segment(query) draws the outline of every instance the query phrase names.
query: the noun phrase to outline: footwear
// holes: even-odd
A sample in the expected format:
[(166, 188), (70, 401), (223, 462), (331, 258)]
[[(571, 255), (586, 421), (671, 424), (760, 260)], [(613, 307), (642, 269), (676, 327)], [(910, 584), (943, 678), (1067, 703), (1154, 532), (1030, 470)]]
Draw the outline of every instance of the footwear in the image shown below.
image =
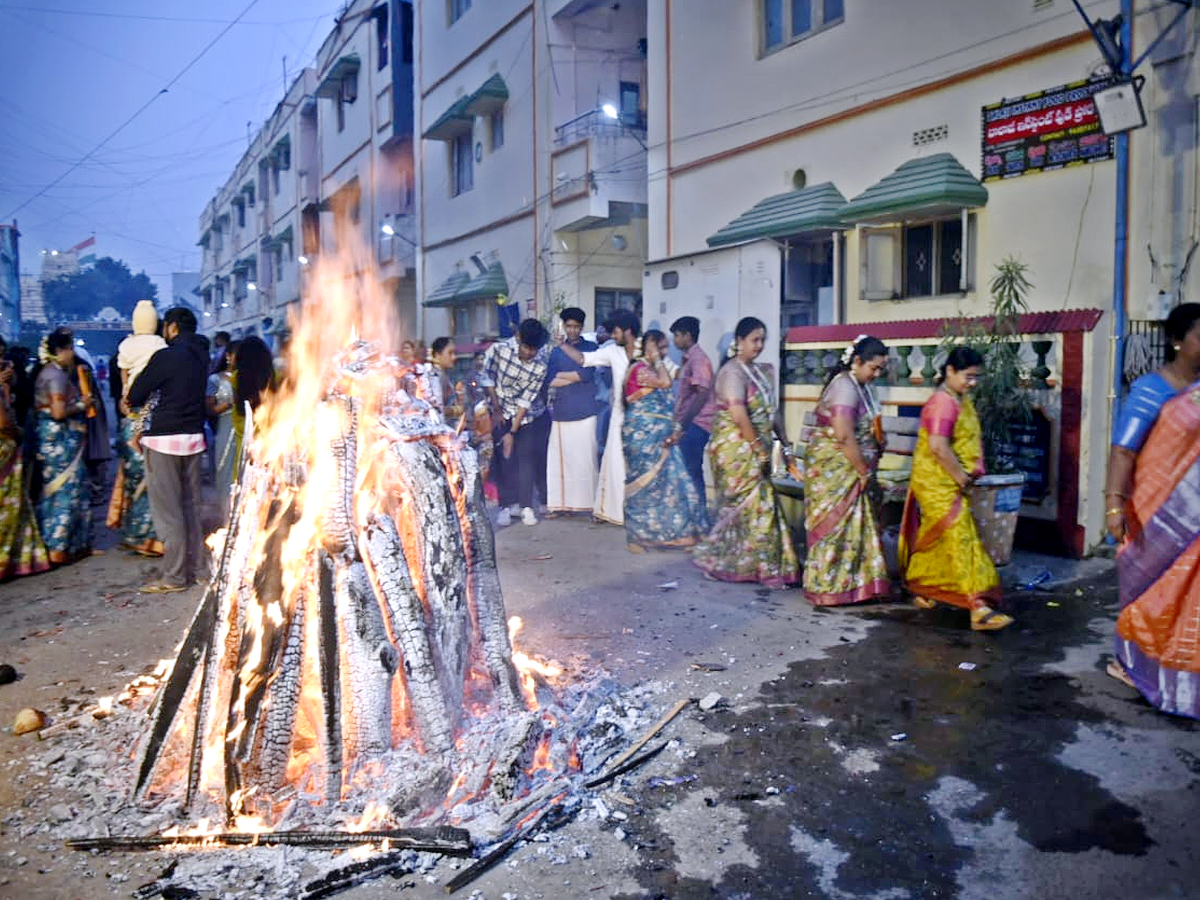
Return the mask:
[(918, 608), (927, 610), (936, 608), (937, 604), (936, 602), (927, 598), (915, 595), (912, 598), (915, 606)]
[(1111, 659), (1106, 666), (1106, 674), (1136, 690), (1136, 686), (1121, 663), (1115, 659)]
[(538, 524), (538, 520), (532, 508), (528, 507), (524, 507), (521, 513), (521, 517), (523, 525), (532, 526)]
[(151, 582), (139, 588), (139, 593), (148, 594), (161, 594), (181, 592), (187, 590), (188, 585), (179, 585), (163, 582)]
[(507, 508), (502, 508), (497, 515), (496, 524), (500, 527), (506, 527), (512, 524), (512, 516), (510, 510)]
[(1012, 617), (1006, 614), (998, 612), (987, 607), (983, 607), (971, 610), (971, 629), (975, 631), (991, 631), (1003, 629), (1014, 622)]
[(628, 542), (626, 546), (627, 551), (636, 554), (643, 554), (646, 552), (644, 547), (636, 543)]

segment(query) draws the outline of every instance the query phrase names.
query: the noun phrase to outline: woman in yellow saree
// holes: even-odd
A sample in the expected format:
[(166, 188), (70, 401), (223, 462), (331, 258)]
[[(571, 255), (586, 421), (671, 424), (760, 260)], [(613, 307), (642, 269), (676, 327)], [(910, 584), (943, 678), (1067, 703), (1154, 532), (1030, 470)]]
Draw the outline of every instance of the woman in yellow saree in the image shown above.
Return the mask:
[(940, 602), (970, 610), (972, 630), (998, 630), (1012, 623), (1012, 617), (993, 610), (991, 604), (1001, 598), (999, 576), (978, 535), (966, 492), (975, 478), (984, 473), (981, 427), (968, 391), (979, 379), (983, 361), (981, 355), (968, 347), (955, 347), (942, 368), (941, 385), (923, 407), (908, 496), (905, 503), (899, 553), (905, 584), (919, 607), (930, 608)]

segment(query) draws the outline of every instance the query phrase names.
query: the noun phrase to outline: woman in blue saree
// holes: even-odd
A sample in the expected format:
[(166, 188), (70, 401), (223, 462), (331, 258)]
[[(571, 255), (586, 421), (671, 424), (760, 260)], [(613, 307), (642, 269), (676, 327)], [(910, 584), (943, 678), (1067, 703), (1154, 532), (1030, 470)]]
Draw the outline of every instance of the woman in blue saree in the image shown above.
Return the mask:
[(42, 477), (41, 497), (37, 505), (38, 526), (52, 563), (60, 564), (72, 561), (90, 553), (92, 541), (92, 511), (86, 477), (87, 411), (95, 399), (84, 400), (72, 382), (69, 373), (75, 359), (73, 335), (63, 328), (50, 333), (44, 344), (45, 364), (36, 379), (34, 394), (38, 462)]
[(671, 391), (672, 379), (666, 364), (667, 340), (662, 331), (650, 330), (643, 336), (643, 356), (631, 366), (624, 385), (625, 413), (621, 432), (626, 465), (624, 515), (628, 549), (635, 553), (652, 547), (691, 547), (706, 530), (706, 517), (696, 486), (688, 474), (679, 446), (666, 444), (674, 429), (674, 401)]

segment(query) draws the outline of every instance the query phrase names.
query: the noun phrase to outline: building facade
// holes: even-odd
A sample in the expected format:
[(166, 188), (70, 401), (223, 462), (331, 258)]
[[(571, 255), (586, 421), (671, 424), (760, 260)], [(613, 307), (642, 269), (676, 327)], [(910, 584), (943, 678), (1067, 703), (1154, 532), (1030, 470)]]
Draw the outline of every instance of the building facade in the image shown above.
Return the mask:
[(318, 53), (313, 67), (302, 70), (200, 219), (203, 259), (198, 290), (205, 332), (224, 330), (239, 338), (253, 334), (270, 338), (284, 328), (309, 288), (308, 270), (324, 253), (354, 254), (360, 268), (370, 252), (377, 275), (397, 299), (400, 321), (416, 328), (412, 208), (412, 6), (402, 0), (355, 0), (343, 12)]
[[(755, 0), (734, 4), (713, 0), (649, 0), (651, 116), (649, 135), (649, 258), (670, 268), (706, 251), (764, 237), (779, 246), (779, 269), (765, 274), (779, 286), (781, 362), (792, 427), (817, 398), (826, 360), (858, 334), (876, 332), (902, 351), (881, 394), (891, 414), (913, 414), (928, 394), (944, 320), (988, 313), (990, 277), (999, 261), (1012, 255), (1029, 266), (1032, 317), (1022, 323), (1026, 353), (1049, 427), (1040, 447), (1044, 493), (1027, 497), (1021, 514), (1067, 552), (1080, 553), (1102, 536), (1104, 469), (1111, 423), (1110, 393), (1117, 203), (1114, 140), (1101, 131), (1093, 99), (1110, 68), (1075, 4), (1066, 0), (964, 0), (951, 8), (934, 0), (898, 4), (867, 0)], [(1200, 83), (1190, 42), (1197, 14), (1178, 5), (1137, 2), (1132, 21), (1134, 60), (1182, 13), (1189, 17), (1153, 47), (1141, 69), (1147, 126), (1131, 132), (1127, 313), (1149, 333), (1175, 302), (1200, 299), (1200, 288), (1186, 273), (1197, 239), (1197, 95)], [(1123, 5), (1115, 0), (1086, 5), (1088, 16), (1110, 24)]]
[(454, 335), (461, 354), (508, 330), (518, 319), (535, 315), (547, 319), (564, 306), (581, 306), (594, 324), (618, 306), (641, 311), (641, 267), (646, 255), (646, 165), (647, 83), (646, 3), (642, 0), (617, 4), (575, 0), (450, 0), (418, 0), (416, 89), (419, 283), (424, 336)]
[(20, 329), (22, 283), (20, 274), (19, 233), (16, 221), (11, 224), (0, 224), (0, 336), (9, 342), (17, 340)]

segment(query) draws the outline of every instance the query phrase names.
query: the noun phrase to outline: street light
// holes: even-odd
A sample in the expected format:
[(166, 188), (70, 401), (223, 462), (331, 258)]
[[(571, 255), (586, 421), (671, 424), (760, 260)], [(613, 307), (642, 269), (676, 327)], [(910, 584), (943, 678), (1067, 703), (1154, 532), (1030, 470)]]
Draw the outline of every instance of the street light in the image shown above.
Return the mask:
[(382, 225), (381, 230), (383, 234), (390, 237), (395, 236), (396, 233), (394, 228), (390, 222), (386, 222)]
[(1146, 118), (1140, 95), (1140, 89), (1145, 80), (1142, 76), (1136, 76), (1128, 80), (1121, 81), (1094, 94), (1093, 98), (1103, 132), (1107, 135), (1114, 135), (1146, 126)]
[(619, 118), (619, 113), (617, 107), (611, 103), (606, 103), (601, 106), (602, 112), (609, 118), (615, 120)]
[(247, 283), (247, 291), (257, 291), (257, 286), (255, 282), (252, 281)]
[(298, 255), (297, 260), (300, 264), (305, 266), (309, 264), (309, 260), (307, 256), (303, 255)]

